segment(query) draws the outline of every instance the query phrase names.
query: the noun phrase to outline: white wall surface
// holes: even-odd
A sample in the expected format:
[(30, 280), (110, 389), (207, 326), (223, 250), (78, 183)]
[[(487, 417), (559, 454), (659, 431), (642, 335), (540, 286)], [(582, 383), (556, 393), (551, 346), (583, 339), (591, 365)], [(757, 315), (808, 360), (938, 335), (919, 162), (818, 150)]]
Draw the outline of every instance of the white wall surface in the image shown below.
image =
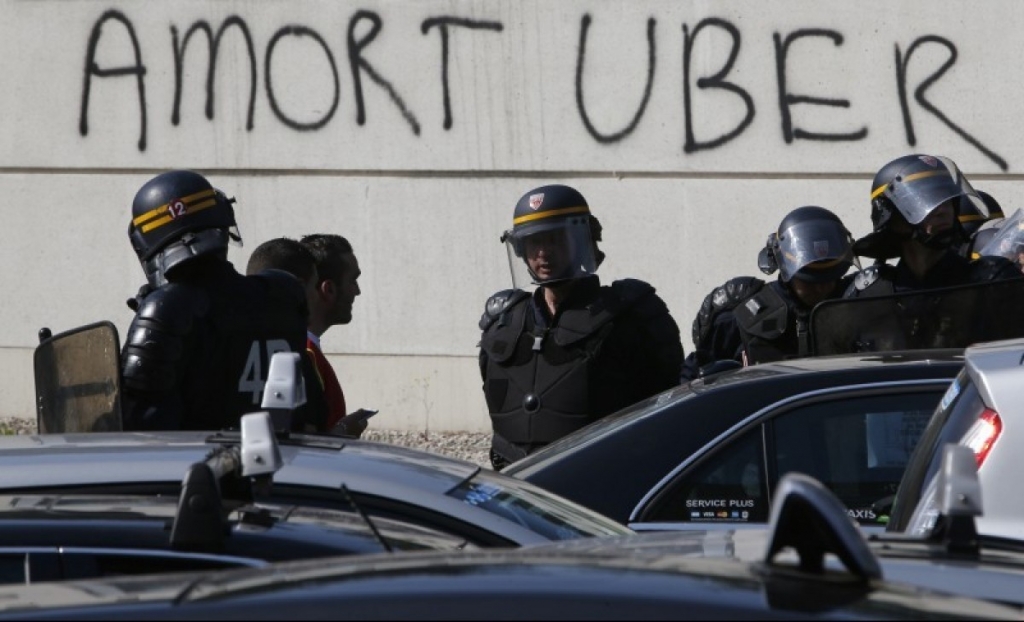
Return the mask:
[[(378, 428), (485, 430), (489, 427), (476, 364), (477, 322), (487, 295), (509, 286), (506, 258), (498, 239), (520, 194), (540, 184), (559, 182), (579, 187), (605, 226), (605, 280), (630, 276), (655, 284), (683, 331), (687, 352), (692, 318), (708, 289), (735, 275), (756, 273), (756, 253), (787, 210), (812, 203), (835, 209), (857, 237), (870, 230), (868, 195), (872, 174), (889, 159), (917, 151), (951, 156), (1009, 212), (1023, 204), (1024, 143), (1018, 121), (1023, 94), (1024, 4), (1013, 0), (695, 2), (640, 0), (480, 1), (122, 0), (0, 0), (0, 415), (34, 416), (30, 355), (40, 326), (58, 331), (105, 318), (125, 330), (132, 316), (124, 302), (144, 280), (126, 236), (132, 196), (146, 179), (167, 168), (194, 167), (238, 200), (237, 217), (247, 245), (230, 253), (241, 270), (254, 246), (271, 237), (328, 231), (351, 239), (364, 274), (352, 325), (331, 329), (323, 339), (352, 405), (380, 408)], [(205, 24), (221, 37), (208, 101), (209, 46), (201, 29), (193, 32), (176, 70), (176, 51), (195, 24)]]

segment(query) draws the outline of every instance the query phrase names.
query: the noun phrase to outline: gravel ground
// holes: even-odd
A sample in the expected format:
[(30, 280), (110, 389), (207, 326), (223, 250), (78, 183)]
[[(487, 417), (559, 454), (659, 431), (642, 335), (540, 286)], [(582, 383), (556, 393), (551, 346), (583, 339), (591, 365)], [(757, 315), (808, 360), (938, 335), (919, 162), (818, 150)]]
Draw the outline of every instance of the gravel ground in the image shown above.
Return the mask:
[[(377, 430), (372, 428), (363, 433), (363, 439), (425, 450), (469, 461), (485, 467), (490, 467), (489, 455), (490, 433), (436, 432), (431, 433), (389, 430)], [(25, 434), (33, 434), (37, 431), (35, 421), (31, 419), (13, 418), (0, 418), (0, 435)]]
[(371, 428), (366, 430), (362, 436), (362, 440), (370, 440), (420, 449), (465, 460), (490, 468), (489, 452), (491, 433), (437, 432), (417, 432), (386, 430), (376, 430)]

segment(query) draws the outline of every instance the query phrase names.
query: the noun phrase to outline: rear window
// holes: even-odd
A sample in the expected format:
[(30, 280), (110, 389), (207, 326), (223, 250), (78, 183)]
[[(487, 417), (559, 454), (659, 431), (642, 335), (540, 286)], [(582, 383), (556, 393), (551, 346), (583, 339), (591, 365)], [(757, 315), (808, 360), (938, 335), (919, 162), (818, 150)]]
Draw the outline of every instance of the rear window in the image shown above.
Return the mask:
[(594, 536), (625, 535), (633, 533), (630, 529), (599, 514), (523, 481), (481, 470), (478, 474), (446, 493), (466, 503), (521, 525), (551, 540), (567, 540)]
[(923, 433), (920, 440), (911, 457), (898, 489), (890, 522), (887, 527), (888, 531), (902, 532), (906, 530), (910, 520), (930, 483), (940, 469), (942, 456), (941, 448), (948, 443), (958, 443), (984, 411), (985, 407), (977, 389), (964, 368), (950, 385)]

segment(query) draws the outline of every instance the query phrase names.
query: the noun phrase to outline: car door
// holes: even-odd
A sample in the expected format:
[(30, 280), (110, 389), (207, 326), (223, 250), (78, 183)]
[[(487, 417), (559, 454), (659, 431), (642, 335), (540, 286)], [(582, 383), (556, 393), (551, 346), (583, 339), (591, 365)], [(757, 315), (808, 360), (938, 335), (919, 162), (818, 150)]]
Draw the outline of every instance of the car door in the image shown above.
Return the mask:
[(948, 384), (947, 380), (913, 381), (829, 389), (793, 396), (759, 411), (690, 457), (651, 491), (634, 511), (630, 526), (638, 530), (677, 529), (731, 529), (766, 523), (771, 510), (769, 500), (780, 477), (789, 471), (809, 474), (828, 486), (846, 505), (851, 516), (863, 525), (882, 526), (887, 518), (886, 502), (895, 491), (913, 448)]

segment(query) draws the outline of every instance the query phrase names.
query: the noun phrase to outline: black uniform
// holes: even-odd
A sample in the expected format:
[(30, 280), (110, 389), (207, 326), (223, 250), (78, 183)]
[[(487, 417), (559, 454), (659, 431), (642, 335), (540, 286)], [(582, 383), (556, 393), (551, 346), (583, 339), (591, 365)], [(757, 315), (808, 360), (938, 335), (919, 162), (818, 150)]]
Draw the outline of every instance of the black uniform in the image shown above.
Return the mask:
[(905, 292), (934, 289), (1020, 277), (1020, 272), (1012, 262), (1002, 257), (985, 256), (973, 261), (963, 257), (953, 250), (949, 250), (943, 256), (925, 275), (923, 279), (918, 279), (902, 261), (896, 265), (882, 264), (869, 267), (856, 274), (854, 279), (845, 292), (844, 297), (853, 298), (868, 296), (881, 296)]
[[(209, 430), (238, 427), (241, 415), (260, 410), (264, 382), (267, 378), (271, 356), (278, 351), (304, 352), (307, 315), (305, 296), (299, 281), (281, 271), (267, 271), (250, 277), (240, 275), (228, 261), (211, 258), (191, 267), (189, 276), (153, 290), (140, 301), (122, 351), (124, 422), (126, 429)], [(298, 430), (305, 424), (322, 428), (324, 411), (314, 398), (292, 423)], [(306, 376), (307, 392), (316, 389)]]
[[(700, 368), (715, 361), (732, 360), (748, 365), (811, 355), (809, 332), (810, 309), (800, 303), (780, 280), (767, 283), (755, 277), (737, 277), (715, 289), (705, 298), (693, 323), (694, 352), (685, 359), (683, 380), (692, 380), (700, 375)], [(839, 297), (854, 277), (849, 276), (837, 281), (834, 297)]]
[(522, 290), (505, 290), (489, 298), (479, 325), (482, 331), (479, 360), (485, 395), (494, 430), (492, 461), (497, 469), (602, 417), (678, 384), (683, 354), (678, 327), (652, 286), (642, 281), (627, 279), (602, 287), (597, 276), (579, 279), (555, 316), (550, 318), (540, 287), (533, 296)]

